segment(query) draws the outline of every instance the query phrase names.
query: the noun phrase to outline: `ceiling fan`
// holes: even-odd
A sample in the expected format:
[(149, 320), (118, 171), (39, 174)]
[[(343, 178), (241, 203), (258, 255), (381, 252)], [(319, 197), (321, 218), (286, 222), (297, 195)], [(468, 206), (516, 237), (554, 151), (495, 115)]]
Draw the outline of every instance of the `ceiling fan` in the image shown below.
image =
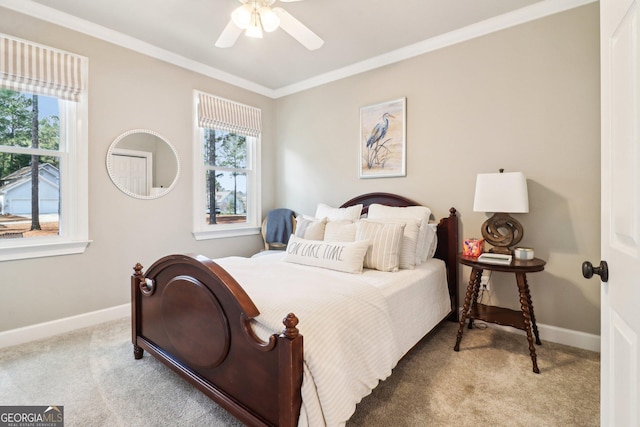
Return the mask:
[(215, 43), (215, 47), (224, 48), (233, 46), (243, 31), (248, 37), (263, 38), (263, 31), (271, 32), (280, 27), (309, 50), (315, 50), (321, 47), (324, 41), (307, 27), (282, 8), (271, 6), (277, 1), (285, 3), (301, 0), (237, 0), (243, 4), (232, 12), (231, 19)]

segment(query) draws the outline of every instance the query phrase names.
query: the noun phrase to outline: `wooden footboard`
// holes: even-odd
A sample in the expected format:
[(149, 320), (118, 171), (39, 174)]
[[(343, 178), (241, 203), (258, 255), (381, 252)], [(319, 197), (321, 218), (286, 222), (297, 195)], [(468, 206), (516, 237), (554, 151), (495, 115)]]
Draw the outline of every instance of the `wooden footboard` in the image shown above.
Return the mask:
[(247, 425), (256, 426), (297, 426), (301, 402), (300, 390), (302, 382), (303, 358), (303, 339), (296, 327), (298, 320), (293, 313), (283, 319), (283, 334), (271, 336), (269, 342), (264, 342), (254, 335), (249, 322), (260, 313), (240, 285), (222, 268), (206, 257), (191, 255), (170, 255), (157, 261), (143, 274), (141, 265), (137, 264), (131, 280), (132, 292), (132, 337), (135, 359), (141, 358), (145, 349)]

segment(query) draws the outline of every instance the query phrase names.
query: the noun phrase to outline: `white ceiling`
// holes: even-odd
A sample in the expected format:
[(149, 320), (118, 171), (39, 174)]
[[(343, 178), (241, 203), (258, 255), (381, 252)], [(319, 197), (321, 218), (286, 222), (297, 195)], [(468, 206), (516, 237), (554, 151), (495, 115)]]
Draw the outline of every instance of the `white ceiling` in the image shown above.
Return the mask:
[(326, 41), (320, 49), (310, 52), (281, 29), (265, 34), (264, 39), (252, 39), (242, 35), (234, 47), (221, 50), (213, 45), (230, 18), (230, 13), (241, 3), (237, 0), (0, 0), (0, 5), (134, 49), (272, 97), (277, 97), (342, 77), (400, 60), (480, 35), (585, 4), (596, 0), (310, 0), (277, 3)]

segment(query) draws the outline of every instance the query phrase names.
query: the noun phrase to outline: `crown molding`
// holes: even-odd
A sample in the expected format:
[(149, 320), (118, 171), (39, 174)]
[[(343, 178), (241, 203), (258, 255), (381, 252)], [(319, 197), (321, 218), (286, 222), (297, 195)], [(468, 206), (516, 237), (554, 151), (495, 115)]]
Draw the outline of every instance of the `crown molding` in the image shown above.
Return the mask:
[(198, 73), (270, 98), (276, 99), (401, 61), (518, 25), (598, 1), (596, 0), (544, 0), (529, 6), (470, 25), (396, 50), (286, 86), (276, 89), (272, 89), (163, 49), (127, 35), (70, 15), (29, 0), (0, 0), (0, 6), (115, 44)]
[(277, 98), (289, 95), (361, 73), (408, 59), (508, 28), (598, 1), (599, 0), (544, 0), (532, 5), (476, 23), (384, 54), (290, 85), (275, 90), (275, 97)]
[(134, 51), (227, 83), (271, 98), (275, 98), (275, 91), (271, 89), (215, 68), (179, 55), (138, 39), (91, 22), (29, 0), (0, 0), (0, 6), (48, 22), (73, 30)]

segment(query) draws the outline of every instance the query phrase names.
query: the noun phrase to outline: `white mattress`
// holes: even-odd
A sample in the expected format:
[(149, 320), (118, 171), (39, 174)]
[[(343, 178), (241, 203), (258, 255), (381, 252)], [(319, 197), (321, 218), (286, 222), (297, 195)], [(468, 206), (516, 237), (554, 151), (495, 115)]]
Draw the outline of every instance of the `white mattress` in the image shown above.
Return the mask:
[(387, 378), (401, 357), (447, 315), (450, 305), (444, 262), (434, 259), (420, 265), (414, 270), (404, 270), (394, 273), (366, 270), (361, 274), (350, 274), (314, 267), (303, 266), (282, 261), (283, 253), (271, 253), (251, 259), (235, 257), (214, 260), (233, 276), (252, 299), (260, 312), (254, 325), (257, 335), (263, 339), (283, 329), (282, 320), (287, 313), (294, 312), (300, 320), (298, 327), (304, 338), (304, 370), (302, 390), (303, 405), (298, 426), (343, 426), (352, 415), (358, 402), (375, 388), (379, 381)]
[(404, 354), (409, 350), (427, 333), (433, 329), (451, 310), (451, 303), (447, 285), (445, 263), (441, 260), (433, 258), (421, 264), (413, 270), (401, 270), (395, 273), (390, 273), (367, 269), (362, 273), (368, 283), (380, 289), (388, 303), (391, 316), (399, 342)]

